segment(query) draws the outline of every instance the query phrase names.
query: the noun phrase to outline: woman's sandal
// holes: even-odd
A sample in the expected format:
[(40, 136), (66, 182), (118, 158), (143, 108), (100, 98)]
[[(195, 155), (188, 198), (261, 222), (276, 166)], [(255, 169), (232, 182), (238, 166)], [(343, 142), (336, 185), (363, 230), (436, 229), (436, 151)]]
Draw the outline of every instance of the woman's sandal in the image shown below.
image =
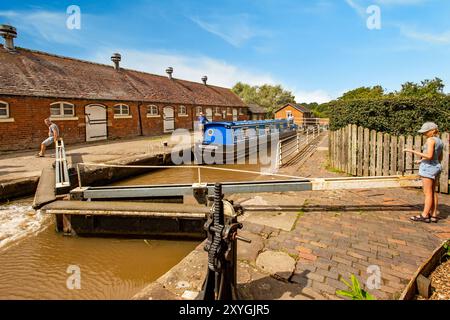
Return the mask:
[(431, 219), (427, 217), (428, 218), (426, 218), (421, 215), (416, 215), (418, 216), (414, 216), (409, 219), (415, 222), (421, 222), (430, 223), (431, 221)]
[(430, 222), (435, 223), (437, 223), (439, 219), (440, 218), (435, 217), (431, 217), (430, 220)]

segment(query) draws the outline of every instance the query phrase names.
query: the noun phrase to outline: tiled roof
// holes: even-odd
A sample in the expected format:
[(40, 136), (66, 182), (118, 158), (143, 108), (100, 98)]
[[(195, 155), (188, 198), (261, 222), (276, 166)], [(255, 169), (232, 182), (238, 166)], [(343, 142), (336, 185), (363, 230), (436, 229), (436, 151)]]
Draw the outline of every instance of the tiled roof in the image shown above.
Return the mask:
[(252, 113), (257, 114), (265, 114), (267, 113), (266, 109), (262, 107), (257, 104), (248, 104), (249, 111)]
[(293, 107), (299, 111), (303, 113), (311, 113), (311, 110), (299, 104), (295, 104), (289, 103), (277, 109), (275, 112), (277, 112), (288, 106), (292, 106)]
[(199, 83), (176, 79), (171, 80), (166, 77), (122, 68), (118, 72), (112, 66), (95, 63), (19, 48), (13, 53), (7, 51), (0, 44), (0, 94), (4, 94), (47, 97), (93, 99), (128, 101), (137, 101), (170, 103), (245, 107), (246, 106), (238, 96), (233, 93), (230, 89)]

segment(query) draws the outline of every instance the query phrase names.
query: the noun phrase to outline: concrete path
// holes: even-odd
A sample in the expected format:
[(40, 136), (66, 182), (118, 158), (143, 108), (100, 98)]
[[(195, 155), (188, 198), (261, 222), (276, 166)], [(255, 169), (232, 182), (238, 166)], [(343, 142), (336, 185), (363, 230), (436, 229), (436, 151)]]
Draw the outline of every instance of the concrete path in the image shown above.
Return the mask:
[[(68, 159), (69, 166), (77, 163), (86, 162), (108, 162), (134, 156), (151, 155), (161, 153), (167, 149), (163, 147), (163, 142), (169, 142), (169, 148), (176, 144), (176, 140), (172, 141), (170, 135), (153, 137), (141, 137), (130, 140), (123, 140), (107, 141), (85, 144), (73, 145), (66, 145), (66, 155)], [(54, 161), (54, 149), (48, 151), (45, 158), (39, 158), (35, 157), (39, 150), (32, 151), (5, 153), (0, 154), (0, 183), (5, 182), (40, 176), (42, 169), (50, 167)]]
[[(349, 279), (353, 273), (367, 290), (379, 299), (396, 299), (404, 289), (418, 267), (430, 257), (434, 249), (450, 237), (450, 195), (440, 195), (440, 215), (442, 219), (436, 224), (416, 223), (409, 221), (409, 217), (419, 213), (422, 207), (423, 196), (421, 189), (345, 190), (304, 192), (266, 193), (247, 195), (233, 195), (232, 199), (248, 207), (266, 204), (272, 209), (256, 211), (248, 210), (240, 220), (244, 225), (242, 236), (252, 239), (252, 244), (238, 242), (238, 288), (242, 299), (342, 299), (335, 294), (337, 289), (346, 289), (340, 278)], [(158, 299), (166, 297), (191, 299), (200, 291), (206, 270), (207, 255), (202, 244), (174, 269), (137, 295), (138, 299)], [(318, 149), (304, 165), (295, 172), (300, 176), (326, 177), (343, 175), (327, 171), (326, 154), (326, 139), (324, 139)], [(375, 268), (379, 270), (381, 278), (380, 288), (368, 289), (366, 283)]]

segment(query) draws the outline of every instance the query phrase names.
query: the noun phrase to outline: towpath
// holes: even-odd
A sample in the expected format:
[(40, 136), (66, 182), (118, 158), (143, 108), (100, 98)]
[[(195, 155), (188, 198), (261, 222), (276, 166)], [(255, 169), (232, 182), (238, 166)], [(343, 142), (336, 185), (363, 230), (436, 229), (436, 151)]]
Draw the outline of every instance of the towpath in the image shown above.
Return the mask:
[[(164, 147), (163, 142), (169, 142), (169, 148), (175, 144), (170, 135), (152, 137), (142, 137), (129, 140), (104, 141), (86, 144), (70, 145), (66, 145), (66, 155), (68, 160), (69, 166), (77, 163), (88, 162), (102, 163), (105, 162), (113, 162), (117, 160), (130, 157), (149, 156), (164, 152), (170, 149)], [(46, 157), (37, 159), (36, 155), (38, 151), (6, 152), (0, 154), (0, 183), (23, 179), (39, 177), (43, 168), (48, 168), (55, 161), (54, 154), (54, 149), (47, 151)]]

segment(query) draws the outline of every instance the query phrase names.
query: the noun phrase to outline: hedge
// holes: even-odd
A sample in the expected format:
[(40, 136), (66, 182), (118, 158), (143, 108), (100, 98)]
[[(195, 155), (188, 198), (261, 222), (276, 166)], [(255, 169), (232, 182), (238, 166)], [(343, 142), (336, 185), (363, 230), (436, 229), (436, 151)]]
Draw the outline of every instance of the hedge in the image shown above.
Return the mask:
[(350, 124), (354, 124), (378, 131), (390, 133), (395, 135), (408, 134), (416, 134), (424, 122), (431, 121), (437, 123), (441, 132), (450, 131), (450, 97), (446, 97), (430, 99), (413, 99), (397, 98), (372, 99), (340, 101), (334, 101), (330, 102), (330, 126), (331, 130), (336, 130)]

